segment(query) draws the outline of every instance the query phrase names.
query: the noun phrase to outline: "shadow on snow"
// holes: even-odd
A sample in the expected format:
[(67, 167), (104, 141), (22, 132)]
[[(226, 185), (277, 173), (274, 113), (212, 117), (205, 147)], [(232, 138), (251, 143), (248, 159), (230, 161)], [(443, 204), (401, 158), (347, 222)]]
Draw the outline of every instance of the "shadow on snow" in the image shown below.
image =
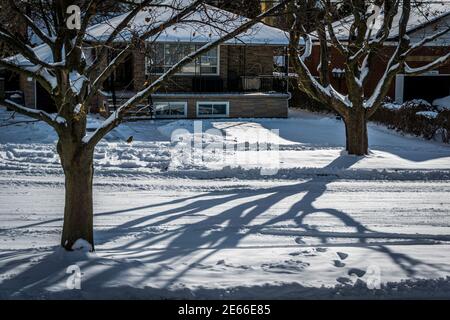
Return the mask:
[[(243, 238), (259, 233), (281, 235), (274, 230), (274, 224), (291, 222), (301, 231), (283, 235), (295, 235), (318, 239), (321, 246), (363, 246), (386, 256), (409, 276), (414, 276), (417, 266), (425, 266), (438, 270), (443, 270), (443, 266), (422, 261), (403, 253), (396, 252), (387, 245), (393, 243), (386, 241), (367, 242), (371, 238), (383, 240), (402, 240), (402, 245), (426, 243), (430, 244), (434, 240), (450, 241), (450, 236), (440, 236), (413, 234), (380, 233), (365, 226), (345, 212), (332, 208), (316, 208), (314, 202), (324, 194), (328, 184), (335, 180), (331, 178), (317, 177), (297, 184), (285, 185), (245, 192), (241, 189), (211, 192), (187, 198), (173, 200), (168, 202), (96, 214), (96, 216), (113, 216), (140, 210), (148, 210), (148, 215), (124, 223), (111, 229), (96, 231), (97, 245), (108, 243), (124, 234), (131, 232), (138, 235), (136, 239), (108, 250), (116, 253), (119, 260), (121, 253), (134, 254), (148, 265), (155, 266), (145, 274), (146, 280), (155, 279), (175, 261), (191, 256), (195, 252), (195, 262), (187, 265), (166, 280), (161, 290), (154, 293), (167, 297), (177, 297), (169, 294), (170, 288), (174, 285), (196, 265), (223, 249), (232, 248), (236, 249)], [(107, 283), (116, 279), (130, 268), (135, 267), (138, 262), (127, 259), (122, 263), (116, 260), (98, 257), (91, 259), (77, 253), (69, 254), (57, 249), (50, 254), (43, 256), (42, 252), (26, 250), (0, 253), (0, 260), (10, 259), (0, 270), (1, 275), (30, 261), (30, 256), (37, 261), (31, 268), (21, 271), (15, 276), (2, 282), (0, 291), (2, 295), (13, 294), (26, 298), (28, 292), (42, 292), (51, 285), (66, 278), (65, 269), (69, 262), (81, 261), (84, 269), (101, 262), (104, 267), (101, 272), (93, 275), (83, 282), (83, 286), (97, 290)], [(324, 232), (304, 222), (306, 218), (317, 213), (324, 213), (339, 220), (344, 226), (351, 228), (354, 232), (344, 233)], [(176, 225), (177, 220), (187, 216), (195, 215), (200, 217), (214, 206), (228, 204), (224, 211), (212, 216), (206, 216), (198, 221), (156, 234), (147, 232), (149, 227), (156, 227), (168, 224)], [(284, 198), (299, 195), (299, 199), (287, 210), (258, 225), (250, 225), (253, 221)], [(328, 166), (343, 168), (348, 168), (355, 164), (360, 158), (352, 156), (341, 156)], [(329, 238), (353, 239), (351, 243), (332, 243)], [(213, 232), (205, 232), (206, 228), (215, 225), (228, 225)], [(168, 244), (161, 250), (151, 250), (164, 241)], [(158, 209), (171, 204), (176, 207), (165, 210)], [(140, 289), (136, 289), (129, 296), (139, 295)], [(297, 248), (311, 246), (306, 244), (296, 244)], [(246, 227), (246, 232), (239, 232), (242, 226)], [(299, 285), (299, 293), (306, 288)], [(120, 289), (116, 296), (120, 298)]]

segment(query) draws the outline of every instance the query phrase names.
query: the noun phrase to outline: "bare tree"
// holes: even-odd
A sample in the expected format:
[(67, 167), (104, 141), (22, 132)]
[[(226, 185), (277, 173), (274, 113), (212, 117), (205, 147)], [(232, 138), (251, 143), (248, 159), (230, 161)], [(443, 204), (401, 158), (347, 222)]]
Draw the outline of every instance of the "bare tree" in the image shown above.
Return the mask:
[[(318, 16), (319, 21), (315, 33), (308, 33), (304, 16), (306, 8), (311, 7), (311, 0), (297, 0), (290, 4), (294, 17), (294, 21), (290, 29), (290, 50), (291, 62), (298, 76), (298, 87), (310, 97), (334, 109), (344, 119), (346, 130), (346, 148), (349, 154), (364, 155), (368, 153), (367, 121), (382, 103), (396, 74), (416, 75), (435, 68), (444, 63), (450, 58), (450, 52), (419, 68), (411, 68), (407, 62), (407, 57), (423, 46), (450, 31), (450, 27), (444, 28), (416, 43), (411, 43), (407, 33), (407, 28), (411, 10), (411, 0), (344, 0), (339, 2), (352, 10), (350, 16), (338, 22), (334, 22), (333, 18), (337, 2), (329, 0), (313, 0), (315, 6), (320, 8), (322, 14)], [(341, 92), (330, 84), (330, 63), (333, 59), (332, 48), (345, 60), (344, 79), (348, 93)], [(396, 43), (393, 53), (389, 54), (386, 66), (372, 64), (374, 59), (382, 50), (388, 39)], [(384, 72), (372, 93), (367, 91), (367, 81), (372, 70), (384, 67)], [(319, 47), (320, 55), (319, 64), (313, 68), (306, 61), (311, 55), (314, 40)], [(316, 79), (313, 74), (316, 67), (319, 75)], [(304, 47), (298, 44), (304, 39)], [(421, 1), (422, 5), (427, 6), (426, 1)]]
[[(135, 45), (157, 36), (174, 25), (191, 19), (191, 14), (200, 8), (204, 1), (158, 0), (122, 1), (130, 6), (127, 14), (117, 24), (110, 24), (101, 39), (91, 39), (88, 29), (97, 13), (97, 8), (103, 0), (76, 1), (64, 0), (36, 0), (38, 4), (31, 7), (33, 17), (21, 9), (26, 1), (8, 0), (12, 8), (50, 51), (53, 58), (49, 61), (42, 58), (28, 45), (13, 35), (4, 24), (0, 24), (0, 39), (5, 42), (30, 63), (23, 65), (12, 59), (0, 60), (1, 66), (35, 79), (52, 97), (57, 107), (57, 114), (50, 114), (38, 109), (30, 109), (6, 99), (3, 104), (17, 112), (45, 122), (55, 130), (58, 136), (57, 149), (65, 176), (65, 202), (64, 219), (61, 245), (69, 251), (78, 239), (84, 239), (94, 246), (93, 229), (93, 198), (92, 189), (94, 168), (93, 155), (95, 147), (100, 140), (123, 121), (125, 113), (143, 101), (181, 68), (206, 52), (246, 31), (262, 19), (278, 10), (286, 1), (250, 20), (246, 19), (230, 31), (207, 43), (197, 50), (187, 55), (157, 79), (145, 87), (113, 112), (95, 132), (87, 136), (86, 126), (89, 107), (105, 81), (119, 64), (123, 62)], [(73, 4), (79, 4), (82, 9), (79, 27), (73, 30), (68, 27), (69, 13)], [(145, 19), (145, 30), (130, 30), (130, 22), (144, 10), (149, 13), (149, 18)], [(116, 50), (114, 58), (108, 61), (108, 52), (119, 39), (122, 44), (121, 50)], [(159, 9), (163, 8), (172, 14), (166, 19), (150, 14)], [(85, 48), (93, 46), (96, 50), (95, 59), (86, 59)], [(126, 36), (132, 34), (131, 38)]]

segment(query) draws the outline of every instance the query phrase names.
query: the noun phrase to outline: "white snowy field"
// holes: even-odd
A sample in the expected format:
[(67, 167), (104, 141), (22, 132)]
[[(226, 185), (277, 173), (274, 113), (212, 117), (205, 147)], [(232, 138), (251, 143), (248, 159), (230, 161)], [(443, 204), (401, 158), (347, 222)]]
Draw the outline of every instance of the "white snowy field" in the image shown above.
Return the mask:
[[(344, 132), (342, 122), (333, 118), (302, 112), (292, 112), (290, 119), (213, 119), (201, 122), (203, 131), (214, 128), (220, 130), (200, 136), (192, 132), (200, 124), (185, 120), (132, 122), (111, 133), (96, 149), (95, 204), (95, 226), (96, 252), (64, 252), (58, 248), (64, 202), (64, 182), (54, 147), (56, 136), (41, 123), (20, 123), (26, 118), (9, 119), (10, 114), (0, 107), (0, 298), (153, 298), (269, 298), (450, 298), (450, 146), (403, 136), (371, 123), (369, 133), (371, 153), (366, 157), (347, 156), (342, 151)], [(180, 147), (191, 137), (204, 143), (202, 150), (203, 160), (180, 156)], [(76, 263), (81, 269), (81, 290), (67, 288), (67, 267)], [(279, 150), (256, 151), (252, 149), (259, 142), (277, 143)], [(221, 156), (207, 147), (212, 143), (226, 145), (227, 153)], [(174, 142), (169, 141), (172, 130), (185, 129)], [(275, 169), (267, 175), (261, 171), (261, 167)], [(89, 126), (94, 128), (98, 121), (92, 119)], [(280, 129), (279, 137), (269, 130)], [(239, 144), (246, 141), (248, 145), (241, 150)], [(132, 135), (133, 143), (125, 142)]]

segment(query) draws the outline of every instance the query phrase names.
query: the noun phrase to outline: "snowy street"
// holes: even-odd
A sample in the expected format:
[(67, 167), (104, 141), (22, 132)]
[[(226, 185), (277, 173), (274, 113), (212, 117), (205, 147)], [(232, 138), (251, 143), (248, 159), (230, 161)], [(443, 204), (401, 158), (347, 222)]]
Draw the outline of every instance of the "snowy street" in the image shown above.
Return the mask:
[[(371, 154), (363, 158), (348, 156), (341, 152), (344, 133), (342, 122), (330, 117), (294, 111), (289, 119), (211, 120), (203, 121), (204, 130), (214, 128), (226, 133), (226, 144), (238, 143), (241, 136), (254, 136), (252, 130), (280, 129), (280, 136), (271, 136), (279, 145), (279, 171), (273, 175), (260, 175), (261, 163), (254, 163), (258, 151), (235, 151), (233, 163), (220, 167), (213, 155), (207, 153), (202, 164), (176, 161), (170, 150), (170, 135), (173, 129), (182, 128), (192, 133), (192, 121), (132, 122), (116, 130), (96, 150), (96, 170), (94, 194), (96, 252), (65, 253), (59, 247), (64, 201), (64, 181), (54, 149), (55, 135), (41, 123), (21, 124), (0, 128), (0, 298), (254, 298), (293, 298), (450, 297), (450, 259), (450, 146), (411, 137), (405, 137), (374, 124), (370, 125)], [(82, 273), (81, 290), (68, 290), (66, 268), (77, 263)], [(205, 134), (203, 140), (216, 142), (217, 136)], [(124, 141), (130, 136), (135, 138), (130, 145)], [(8, 114), (2, 110), (1, 117), (6, 120)]]

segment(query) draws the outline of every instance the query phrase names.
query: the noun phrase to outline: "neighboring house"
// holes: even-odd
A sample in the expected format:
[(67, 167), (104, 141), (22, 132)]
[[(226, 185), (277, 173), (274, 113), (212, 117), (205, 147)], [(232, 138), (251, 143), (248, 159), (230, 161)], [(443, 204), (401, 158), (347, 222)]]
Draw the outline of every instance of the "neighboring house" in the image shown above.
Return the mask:
[[(16, 36), (24, 41), (27, 37), (27, 29), (24, 21), (12, 10), (7, 1), (3, 1), (0, 6), (0, 22), (5, 26)], [(0, 98), (8, 98), (13, 95), (20, 96), (19, 101), (24, 102), (18, 91), (20, 87), (19, 83), (20, 79), (18, 75), (0, 67)], [(5, 43), (0, 40), (0, 58), (2, 58), (14, 54), (14, 50)]]
[[(418, 76), (406, 76), (402, 74), (398, 74), (387, 95), (398, 103), (414, 99), (423, 99), (431, 102), (435, 99), (450, 95), (450, 61), (434, 70)], [(415, 43), (442, 30), (450, 25), (450, 1), (431, 1), (420, 6), (412, 5), (407, 31), (411, 43)], [(387, 63), (395, 49), (397, 42), (399, 20), (402, 12), (399, 12), (394, 18), (390, 35), (383, 48), (377, 55), (372, 63), (366, 89), (368, 93), (372, 93), (378, 81), (383, 75)], [(447, 33), (417, 50), (407, 58), (408, 65), (412, 67), (420, 67), (449, 52), (450, 48), (450, 33)], [(345, 59), (332, 47), (332, 57), (330, 67), (330, 76), (333, 87), (346, 92), (345, 83), (341, 76), (344, 71)], [(333, 24), (335, 32), (340, 41), (345, 42), (348, 38), (348, 31), (353, 18), (345, 18)], [(315, 70), (320, 61), (319, 45), (314, 45), (311, 57), (308, 62), (311, 70)], [(383, 18), (382, 11), (375, 22), (372, 34), (376, 34)]]
[[(285, 69), (288, 36), (284, 31), (259, 23), (246, 32), (203, 55), (193, 63), (184, 67), (180, 73), (174, 76), (142, 105), (145, 114), (161, 118), (251, 117), (287, 117), (289, 95), (287, 91), (287, 81), (276, 68)], [(118, 67), (113, 77), (105, 83), (96, 105), (91, 110), (97, 110), (102, 104), (111, 112), (124, 101), (144, 87), (145, 83), (155, 79), (183, 57), (197, 48), (220, 37), (224, 32), (233, 30), (244, 22), (245, 18), (212, 6), (206, 6), (206, 10), (197, 12), (188, 18), (191, 22), (178, 24), (146, 42), (132, 52), (126, 61)], [(149, 23), (157, 23), (168, 19), (173, 14), (166, 8), (151, 11), (142, 10), (130, 24), (131, 31), (121, 35), (115, 45), (119, 47), (125, 43), (133, 40), (131, 35), (144, 32)], [(50, 97), (33, 79), (22, 77), (21, 87), (25, 94), (25, 102), (28, 107), (43, 108), (48, 111), (55, 111)], [(94, 45), (103, 41), (108, 37), (113, 27), (122, 21), (124, 15), (111, 19), (106, 23), (98, 24), (89, 28), (87, 41)], [(46, 44), (34, 48), (38, 55), (48, 61), (52, 61), (52, 56)], [(20, 55), (12, 58), (17, 63), (23, 65), (30, 63)], [(89, 57), (95, 55), (95, 51), (88, 49), (85, 53)], [(210, 17), (214, 17), (214, 23), (202, 24)]]

